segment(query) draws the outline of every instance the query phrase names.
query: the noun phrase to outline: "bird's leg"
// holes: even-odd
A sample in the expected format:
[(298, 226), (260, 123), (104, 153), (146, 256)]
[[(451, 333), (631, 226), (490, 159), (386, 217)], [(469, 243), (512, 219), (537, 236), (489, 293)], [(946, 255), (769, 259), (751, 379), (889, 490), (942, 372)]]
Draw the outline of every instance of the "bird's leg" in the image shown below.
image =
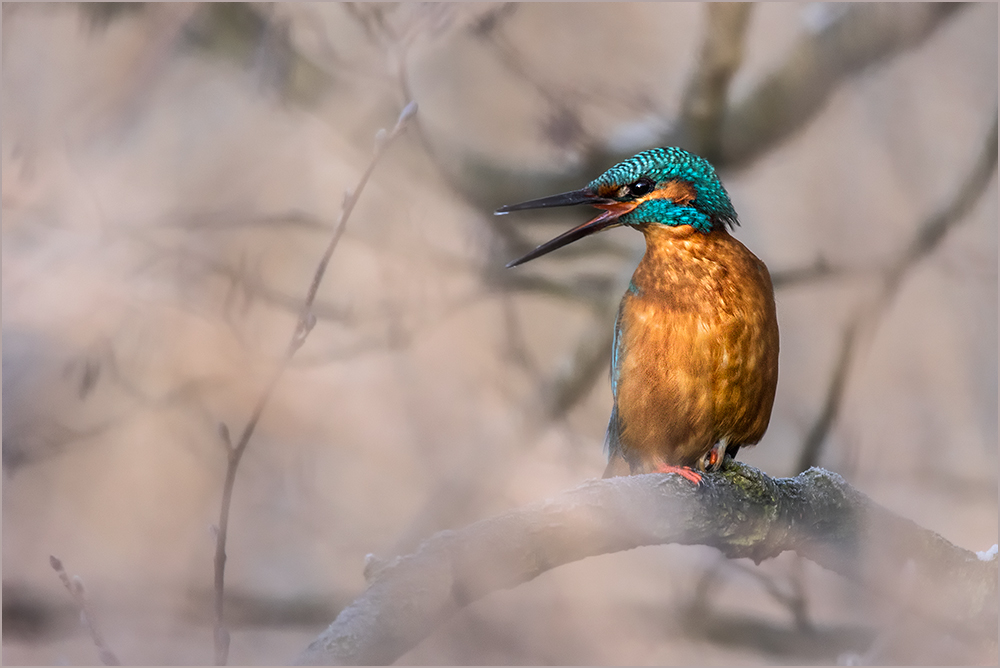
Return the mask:
[(718, 471), (722, 466), (728, 445), (726, 439), (722, 439), (715, 443), (711, 450), (698, 460), (699, 469), (703, 471)]
[(696, 485), (700, 485), (702, 477), (701, 474), (689, 467), (675, 466), (662, 463), (656, 466), (655, 471), (662, 473), (676, 473), (687, 479)]

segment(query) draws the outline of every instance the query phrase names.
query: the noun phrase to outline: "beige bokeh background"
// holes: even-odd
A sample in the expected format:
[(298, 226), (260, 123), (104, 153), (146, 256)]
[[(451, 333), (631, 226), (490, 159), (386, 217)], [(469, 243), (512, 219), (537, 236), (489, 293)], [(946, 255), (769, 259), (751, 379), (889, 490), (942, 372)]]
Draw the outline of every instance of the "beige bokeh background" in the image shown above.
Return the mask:
[[(295, 313), (344, 200), (369, 160), (376, 130), (392, 125), (408, 94), (420, 104), (418, 124), (388, 150), (361, 198), (319, 293), (317, 326), (272, 398), (239, 472), (231, 521), (228, 575), (233, 664), (288, 662), (363, 588), (364, 555), (391, 556), (411, 550), (423, 536), (557, 493), (603, 471), (602, 442), (612, 399), (605, 371), (563, 419), (539, 418), (547, 386), (602, 321), (580, 300), (514, 288), (500, 272), (517, 253), (497, 234), (490, 211), (511, 195), (511, 184), (482, 182), (472, 164), (553, 176), (578, 164), (588, 146), (646, 148), (671, 126), (696, 61), (705, 19), (697, 4), (448, 6), (248, 5), (241, 9), (166, 4), (109, 13), (70, 5), (5, 4), (3, 10), (3, 552), (5, 664), (90, 663), (97, 658), (47, 560), (54, 553), (82, 578), (108, 642), (126, 663), (203, 663), (211, 660), (211, 566), (224, 461), (218, 423), (238, 434), (292, 331)], [(915, 47), (849, 77), (805, 127), (743, 167), (722, 171), (742, 224), (735, 234), (777, 273), (826, 261), (848, 273), (778, 289), (780, 379), (771, 426), (761, 445), (740, 457), (774, 475), (790, 475), (826, 396), (845, 325), (875, 291), (877, 270), (900, 252), (923, 221), (951, 200), (975, 162), (997, 105), (997, 6), (989, 3), (958, 10)], [(478, 602), (401, 660), (410, 663), (829, 663), (845, 652), (863, 652), (896, 613), (840, 578), (786, 556), (755, 568), (725, 566), (710, 548), (664, 546), (586, 560)], [(842, 406), (819, 460), (885, 505), (967, 549), (984, 550), (997, 541), (997, 185), (994, 173), (984, 194), (930, 255), (909, 269), (894, 299), (860, 338)], [(731, 94), (738, 101), (787, 58), (790, 49), (841, 11), (821, 4), (756, 6)], [(559, 280), (581, 293), (602, 279), (620, 294), (642, 249), (642, 236), (618, 229), (605, 235), (617, 251), (546, 258), (523, 268), (525, 275)], [(803, 583), (816, 636), (808, 642), (759, 577), (783, 587)], [(707, 570), (718, 568), (709, 629), (690, 622), (689, 607)], [(524, 219), (525, 234), (540, 242), (586, 215), (573, 211)], [(40, 623), (25, 623), (23, 610), (37, 610)]]

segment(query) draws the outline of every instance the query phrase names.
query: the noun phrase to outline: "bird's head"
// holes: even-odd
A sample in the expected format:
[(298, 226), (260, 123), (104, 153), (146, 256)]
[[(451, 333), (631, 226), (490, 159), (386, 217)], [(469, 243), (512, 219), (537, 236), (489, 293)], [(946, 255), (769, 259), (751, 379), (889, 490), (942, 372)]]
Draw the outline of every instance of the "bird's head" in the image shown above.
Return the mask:
[(523, 257), (510, 263), (508, 267), (516, 266), (602, 230), (622, 225), (640, 227), (645, 225), (690, 226), (703, 233), (738, 224), (737, 217), (726, 192), (710, 163), (680, 148), (669, 147), (650, 149), (615, 165), (582, 189), (502, 207), (496, 210), (497, 215), (513, 211), (580, 204), (589, 204), (604, 211), (597, 217), (541, 245)]

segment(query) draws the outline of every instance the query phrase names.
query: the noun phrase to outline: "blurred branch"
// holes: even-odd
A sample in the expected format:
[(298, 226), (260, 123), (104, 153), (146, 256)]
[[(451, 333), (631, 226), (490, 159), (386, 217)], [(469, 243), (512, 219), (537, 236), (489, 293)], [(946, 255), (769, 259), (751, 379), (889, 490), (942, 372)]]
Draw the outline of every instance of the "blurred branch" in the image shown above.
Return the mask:
[(910, 561), (920, 596), (911, 602), (923, 613), (952, 627), (975, 641), (995, 642), (997, 620), (997, 560), (987, 561), (873, 502), (836, 474), (814, 468), (793, 478), (774, 479), (742, 463), (732, 462), (725, 472), (707, 475), (699, 488), (674, 475), (651, 474), (589, 481), (554, 498), (481, 521), (460, 530), (440, 532), (425, 541), (415, 553), (369, 567), (369, 587), (297, 658), (297, 664), (390, 664), (462, 608), (496, 590), (514, 587), (558, 566), (588, 557), (649, 545), (673, 543), (713, 545), (730, 558), (747, 557), (759, 562), (789, 549), (870, 588), (892, 595), (896, 585), (894, 578)]
[(921, 223), (900, 254), (882, 271), (882, 283), (877, 295), (858, 309), (845, 328), (837, 360), (822, 409), (805, 439), (796, 470), (802, 471), (818, 463), (823, 445), (839, 413), (850, 372), (855, 366), (857, 337), (863, 331), (873, 332), (881, 319), (885, 315), (903, 280), (919, 261), (932, 252), (945, 237), (948, 231), (967, 218), (967, 214), (980, 199), (997, 167), (998, 124), (996, 109), (993, 115), (993, 123), (982, 144), (980, 152), (972, 168), (950, 201), (942, 208)]
[(61, 581), (69, 592), (79, 611), (81, 623), (86, 629), (98, 651), (99, 658), (104, 665), (122, 665), (114, 653), (107, 645), (97, 627), (94, 616), (87, 601), (84, 587), (81, 579), (77, 576), (70, 579), (60, 559), (54, 556), (50, 556), (50, 565), (57, 573)]
[[(964, 5), (953, 3), (887, 3), (865, 4), (852, 4), (814, 31), (805, 33), (782, 63), (739, 103), (724, 110), (719, 131), (721, 145), (713, 165), (721, 170), (745, 166), (800, 129), (818, 115), (833, 92), (855, 74), (918, 46)], [(502, 202), (530, 198), (572, 189), (614, 164), (651, 145), (678, 145), (698, 151), (704, 149), (694, 143), (701, 130), (717, 124), (718, 109), (709, 104), (689, 121), (686, 115), (667, 124), (669, 129), (649, 145), (613, 147), (588, 141), (582, 148), (581, 158), (562, 171), (534, 170), (495, 164), (491, 156), (467, 153), (446, 170), (451, 179), (471, 199), (491, 208)], [(728, 79), (739, 62), (723, 59), (720, 45), (719, 65), (700, 65), (687, 89), (716, 104), (725, 96)], [(719, 38), (738, 36), (741, 29), (738, 16), (709, 18)], [(701, 52), (711, 51), (716, 36), (707, 32)]]
[(772, 283), (776, 291), (780, 289), (794, 285), (818, 281), (823, 279), (839, 277), (848, 274), (857, 274), (857, 269), (830, 265), (825, 258), (820, 257), (813, 264), (803, 267), (775, 271), (771, 273)]
[(591, 327), (586, 330), (568, 359), (542, 386), (540, 397), (541, 416), (549, 420), (562, 418), (578, 403), (584, 399), (597, 380), (608, 373), (611, 351), (613, 344), (614, 329), (611, 325), (616, 317), (618, 306), (618, 298), (606, 298), (596, 305)]
[(764, 591), (774, 600), (788, 610), (792, 617), (797, 630), (801, 633), (812, 635), (818, 630), (808, 615), (808, 603), (802, 571), (802, 558), (796, 554), (786, 578), (787, 586), (779, 585), (779, 578), (742, 562), (728, 559), (722, 555), (702, 573), (695, 587), (694, 594), (688, 607), (687, 614), (696, 626), (703, 625), (710, 616), (709, 609), (710, 595), (718, 585), (724, 581), (728, 571), (746, 574), (759, 583)]
[(92, 31), (106, 28), (110, 22), (120, 17), (132, 15), (143, 16), (140, 29), (147, 37), (142, 52), (129, 59), (128, 67), (113, 96), (113, 101), (103, 122), (98, 124), (100, 130), (116, 128), (136, 117), (140, 112), (141, 107), (149, 102), (151, 91), (164, 74), (174, 52), (198, 11), (198, 4), (189, 2), (170, 3), (99, 3), (80, 3), (76, 6), (88, 18)]
[(312, 308), (327, 267), (346, 227), (347, 222), (363, 190), (387, 146), (402, 133), (408, 122), (416, 112), (416, 104), (410, 101), (401, 112), (393, 129), (387, 133), (381, 129), (377, 135), (374, 155), (355, 188), (346, 193), (340, 216), (328, 245), (318, 264), (300, 312), (299, 318), (283, 358), (266, 384), (238, 441), (234, 445), (230, 439), (228, 427), (220, 423), (220, 434), (227, 451), (227, 470), (223, 490), (217, 536), (215, 560), (215, 665), (225, 665), (228, 659), (230, 638), (224, 623), (224, 581), (229, 514), (233, 490), (238, 466), (267, 404), (278, 382), (288, 367), (290, 360), (303, 344), (317, 322)]
[(792, 572), (788, 580), (790, 591), (785, 591), (774, 578), (758, 569), (752, 568), (741, 562), (730, 562), (733, 566), (757, 580), (771, 597), (789, 610), (792, 615), (797, 628), (801, 631), (809, 633), (815, 629), (809, 617), (807, 599), (801, 576), (800, 562), (798, 558), (794, 563), (800, 566)]
[(843, 14), (815, 32), (806, 35), (795, 45), (782, 65), (769, 76), (742, 102), (728, 111), (723, 125), (721, 154), (717, 166), (738, 166), (746, 164), (799, 130), (820, 111), (837, 87), (853, 75), (874, 64), (919, 45), (947, 18), (963, 6), (957, 3), (900, 4), (893, 3), (852, 4)]
[[(201, 250), (204, 245), (204, 237), (196, 237), (190, 246), (178, 248), (148, 240), (143, 243), (153, 251), (148, 263), (170, 261), (172, 266), (177, 266), (186, 280), (205, 275), (215, 275), (225, 280), (228, 286), (225, 302), (227, 318), (231, 310), (247, 311), (253, 302), (257, 301), (297, 315), (302, 305), (301, 298), (273, 286), (266, 281), (256, 263), (249, 266), (247, 256), (243, 253), (234, 264), (220, 259), (217, 255)], [(318, 319), (348, 325), (355, 324), (349, 308), (317, 299), (312, 306), (312, 313)]]
[(536, 274), (529, 274), (525, 272), (509, 277), (503, 278), (504, 294), (511, 294), (519, 292), (540, 294), (565, 300), (571, 302), (578, 302), (590, 307), (596, 311), (600, 311), (599, 306), (605, 294), (611, 292), (615, 282), (607, 275), (592, 275), (576, 276), (570, 281), (564, 281)]
[(708, 22), (698, 61), (698, 70), (692, 78), (681, 108), (683, 128), (687, 131), (687, 146), (711, 162), (716, 162), (720, 157), (721, 142), (720, 133), (727, 105), (727, 96), (730, 82), (743, 60), (744, 40), (753, 4), (748, 3), (709, 3), (704, 6)]
[(217, 3), (192, 3), (198, 10), (185, 27), (185, 36), (188, 44), (215, 56), (233, 61), (254, 74), (260, 93), (304, 104), (312, 104), (331, 86), (329, 74), (303, 55), (291, 40), (289, 20), (277, 11), (274, 4), (222, 2)]

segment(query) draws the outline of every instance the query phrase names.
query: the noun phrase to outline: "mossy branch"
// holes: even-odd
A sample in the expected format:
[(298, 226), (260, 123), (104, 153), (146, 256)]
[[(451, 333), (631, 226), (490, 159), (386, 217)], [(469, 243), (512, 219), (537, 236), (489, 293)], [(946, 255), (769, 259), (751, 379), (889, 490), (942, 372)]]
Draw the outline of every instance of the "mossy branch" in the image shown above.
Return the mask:
[(426, 540), (415, 553), (384, 563), (368, 564), (369, 586), (297, 660), (299, 664), (389, 664), (415, 646), (460, 609), (495, 590), (515, 587), (552, 568), (588, 557), (650, 545), (674, 543), (711, 545), (731, 558), (747, 557), (759, 562), (789, 549), (860, 584), (892, 595), (905, 566), (907, 580), (921, 593), (911, 603), (917, 610), (969, 635), (994, 637), (997, 624), (997, 561), (982, 562), (977, 556), (877, 504), (836, 474), (814, 467), (793, 478), (774, 479), (749, 466), (733, 461), (723, 473), (707, 474), (699, 489), (675, 474), (653, 474), (588, 481), (555, 497), (475, 523), (459, 531), (443, 531)]

